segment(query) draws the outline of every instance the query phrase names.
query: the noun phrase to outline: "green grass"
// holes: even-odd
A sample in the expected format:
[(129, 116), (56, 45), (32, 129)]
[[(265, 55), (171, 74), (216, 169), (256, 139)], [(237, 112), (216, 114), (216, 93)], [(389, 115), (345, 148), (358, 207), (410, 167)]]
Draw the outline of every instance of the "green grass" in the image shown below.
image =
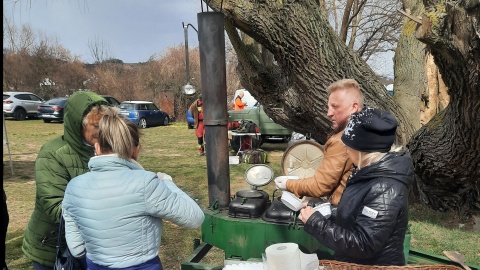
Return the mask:
[[(4, 142), (4, 156), (5, 166), (4, 186), (7, 194), (10, 219), (6, 243), (8, 269), (33, 269), (30, 262), (21, 251), (23, 232), (34, 206), (35, 188), (33, 167), (36, 156), (40, 148), (45, 142), (63, 134), (63, 125), (56, 123), (46, 124), (39, 120), (13, 121), (6, 120), (10, 151), (12, 155), (14, 176), (10, 174), (7, 146)], [(197, 200), (203, 209), (208, 206), (208, 194), (206, 158), (198, 156), (197, 141), (193, 130), (187, 128), (185, 123), (174, 123), (166, 127), (156, 127), (143, 130), (142, 145), (139, 161), (147, 170), (165, 172), (172, 176), (176, 184)], [(463, 254), (469, 264), (480, 265), (480, 235), (467, 226), (463, 229), (458, 229), (458, 222), (456, 216), (450, 213), (439, 213), (417, 205), (410, 208), (410, 220), (412, 235), (411, 247), (440, 255), (443, 250), (457, 250)], [(180, 269), (180, 263), (191, 254), (194, 238), (201, 238), (201, 230), (185, 230), (167, 222), (162, 239), (160, 256), (165, 269)], [(261, 147), (268, 152), (269, 165), (274, 171), (276, 176), (281, 175), (280, 161), (287, 144), (281, 143), (268, 143)], [(248, 189), (249, 185), (244, 178), (244, 172), (251, 165), (241, 164), (230, 166), (231, 195), (241, 189)], [(214, 264), (223, 263), (223, 251), (213, 248), (207, 257), (201, 263)], [(271, 195), (275, 187), (273, 182), (263, 188)]]

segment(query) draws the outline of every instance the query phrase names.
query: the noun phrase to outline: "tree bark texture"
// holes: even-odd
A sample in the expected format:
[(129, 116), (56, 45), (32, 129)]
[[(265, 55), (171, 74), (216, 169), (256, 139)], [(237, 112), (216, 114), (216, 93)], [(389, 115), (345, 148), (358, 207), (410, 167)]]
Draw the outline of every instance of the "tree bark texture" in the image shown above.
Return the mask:
[[(444, 109), (449, 102), (449, 98), (446, 87), (431, 54), (424, 43), (420, 42), (415, 36), (415, 32), (417, 27), (417, 23), (406, 16), (404, 22), (394, 58), (395, 73), (394, 86), (395, 91), (394, 100), (406, 111), (406, 116), (417, 131), (423, 125), (429, 122), (436, 114)], [(425, 12), (423, 4), (420, 0), (403, 0), (403, 9), (412, 16), (417, 17)]]
[[(275, 121), (298, 132), (311, 132), (314, 139), (324, 142), (330, 132), (330, 122), (326, 114), (328, 98), (326, 88), (330, 83), (343, 78), (355, 78), (361, 85), (368, 105), (391, 111), (397, 118), (399, 125), (397, 132), (397, 143), (406, 143), (414, 132), (414, 128), (406, 113), (388, 94), (371, 69), (340, 40), (327, 21), (326, 14), (316, 0), (292, 1), (212, 0), (207, 2), (211, 9), (225, 13), (226, 30), (237, 53), (242, 83), (266, 108), (266, 113)], [(423, 26), (415, 32), (419, 40), (425, 43), (432, 54), (448, 89), (451, 101), (447, 108), (419, 130), (409, 143), (422, 200), (434, 208), (463, 210), (480, 209), (479, 196), (480, 163), (479, 156), (480, 142), (478, 114), (480, 110), (479, 99), (479, 36), (478, 1), (459, 1), (453, 6), (442, 1), (424, 1)], [(273, 54), (275, 61), (273, 65), (263, 64), (259, 46), (244, 45), (237, 29), (247, 34)], [(410, 26), (410, 34), (415, 33), (414, 26)], [(424, 69), (423, 59), (417, 65)]]
[[(206, 2), (213, 10), (220, 11), (221, 4), (225, 16), (226, 30), (238, 57), (242, 83), (265, 107), (266, 114), (278, 123), (302, 133), (311, 132), (313, 138), (323, 143), (332, 130), (330, 121), (326, 115), (328, 104), (327, 86), (337, 80), (345, 78), (354, 78), (361, 84), (367, 104), (390, 111), (395, 114), (400, 124), (397, 133), (397, 139), (400, 144), (406, 144), (414, 130), (401, 108), (396, 104), (367, 64), (343, 43), (328, 23), (325, 11), (318, 2), (313, 0), (295, 1), (261, 1), (214, 0)], [(273, 54), (275, 61), (273, 65), (263, 62), (260, 48), (243, 43), (237, 29), (247, 34)]]
[(425, 12), (422, 19), (422, 23), (416, 31), (417, 38), (426, 44), (433, 57), (448, 90), (450, 101), (446, 108), (418, 131), (412, 138), (408, 146), (412, 154), (417, 181), (421, 195), (421, 199), (435, 209), (453, 209), (463, 213), (467, 211), (480, 209), (480, 99), (479, 93), (480, 89), (480, 3), (476, 1), (461, 1), (453, 2), (424, 0)]
[[(409, 18), (405, 17), (402, 29), (395, 52), (394, 61), (395, 74), (394, 75), (394, 100), (405, 110), (407, 119), (414, 127), (416, 131), (421, 127), (420, 120), (421, 95), (425, 90), (427, 86), (426, 82), (425, 73), (426, 45), (419, 41), (414, 34), (417, 27), (417, 23)], [(416, 17), (424, 12), (423, 4), (416, 0), (404, 0), (403, 7), (407, 12)]]

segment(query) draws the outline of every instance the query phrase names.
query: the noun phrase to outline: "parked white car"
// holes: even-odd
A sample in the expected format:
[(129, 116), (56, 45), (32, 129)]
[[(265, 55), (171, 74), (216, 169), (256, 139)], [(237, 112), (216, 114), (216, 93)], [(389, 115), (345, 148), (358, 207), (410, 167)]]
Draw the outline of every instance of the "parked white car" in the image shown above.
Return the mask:
[(32, 93), (28, 92), (3, 92), (3, 111), (5, 117), (12, 117), (16, 120), (23, 120), (28, 117), (36, 118), (38, 114), (37, 110), (38, 106), (44, 103), (44, 100), (40, 97)]

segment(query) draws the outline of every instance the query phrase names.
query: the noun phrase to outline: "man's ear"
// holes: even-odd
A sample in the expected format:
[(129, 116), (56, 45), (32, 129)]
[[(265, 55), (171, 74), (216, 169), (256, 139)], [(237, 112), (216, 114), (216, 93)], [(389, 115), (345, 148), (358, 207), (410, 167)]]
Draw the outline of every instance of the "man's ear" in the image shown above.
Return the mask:
[(355, 101), (352, 103), (352, 107), (353, 111), (352, 113), (360, 112), (362, 109), (359, 105), (359, 103)]

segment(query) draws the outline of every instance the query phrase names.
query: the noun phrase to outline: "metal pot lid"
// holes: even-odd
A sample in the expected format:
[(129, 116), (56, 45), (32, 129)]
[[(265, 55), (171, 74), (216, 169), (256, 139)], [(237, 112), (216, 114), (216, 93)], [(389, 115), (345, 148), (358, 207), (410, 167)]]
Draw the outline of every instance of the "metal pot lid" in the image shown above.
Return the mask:
[(254, 165), (247, 169), (245, 173), (245, 178), (248, 183), (253, 186), (256, 187), (264, 186), (271, 182), (274, 176), (274, 172), (272, 168), (267, 165), (263, 164), (257, 164), (259, 165)]
[(241, 191), (237, 191), (236, 195), (237, 197), (246, 198), (261, 198), (263, 197), (263, 193), (259, 191), (255, 190), (239, 190)]
[(281, 164), (283, 175), (288, 176), (297, 176), (301, 178), (304, 178), (313, 176), (316, 170), (320, 165), (323, 160), (324, 155), (324, 151), (323, 146), (316, 142), (311, 140), (303, 140), (295, 143), (286, 149), (282, 158)]

